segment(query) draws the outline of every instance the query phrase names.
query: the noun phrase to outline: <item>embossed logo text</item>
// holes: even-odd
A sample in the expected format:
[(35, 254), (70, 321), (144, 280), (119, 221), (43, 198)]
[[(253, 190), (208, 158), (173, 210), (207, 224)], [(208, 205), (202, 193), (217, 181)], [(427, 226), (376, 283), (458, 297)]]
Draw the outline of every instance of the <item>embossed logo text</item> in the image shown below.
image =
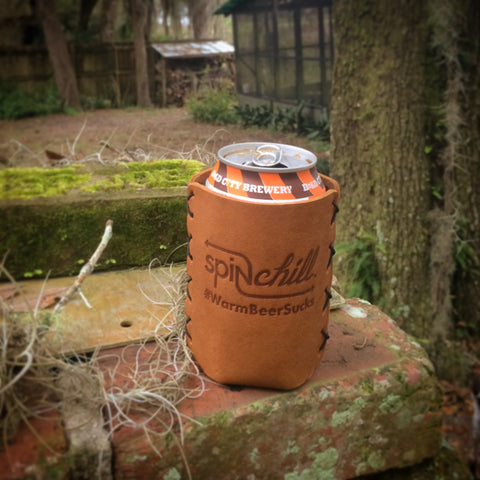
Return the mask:
[[(225, 281), (233, 283), (237, 291), (246, 297), (259, 298), (286, 298), (307, 294), (313, 290), (312, 280), (315, 276), (314, 268), (319, 252), (319, 247), (311, 248), (306, 255), (299, 256), (295, 253), (286, 253), (284, 259), (275, 266), (268, 268), (254, 268), (249, 258), (243, 253), (225, 248), (207, 241), (206, 245), (208, 249), (204, 266), (207, 272), (213, 276), (213, 285), (216, 289), (220, 282)], [(273, 289), (277, 293), (270, 293)]]

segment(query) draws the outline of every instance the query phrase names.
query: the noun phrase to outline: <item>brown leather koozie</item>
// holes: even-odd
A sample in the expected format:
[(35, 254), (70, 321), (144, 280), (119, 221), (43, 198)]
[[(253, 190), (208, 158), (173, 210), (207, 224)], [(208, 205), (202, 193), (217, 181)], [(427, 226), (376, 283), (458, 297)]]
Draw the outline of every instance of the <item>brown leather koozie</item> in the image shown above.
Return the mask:
[(193, 177), (188, 187), (188, 205), (187, 226), (189, 234), (189, 251), (187, 260), (188, 286), (186, 306), (187, 324), (187, 340), (197, 362), (209, 377), (221, 383), (284, 389), (296, 388), (308, 379), (323, 356), (328, 333), (329, 305), (332, 274), (332, 258), (334, 254), (335, 221), (339, 191), (338, 183), (328, 177), (322, 176), (328, 192), (313, 200), (290, 203), (256, 203), (225, 196), (205, 187), (205, 181), (211, 171), (207, 170)]

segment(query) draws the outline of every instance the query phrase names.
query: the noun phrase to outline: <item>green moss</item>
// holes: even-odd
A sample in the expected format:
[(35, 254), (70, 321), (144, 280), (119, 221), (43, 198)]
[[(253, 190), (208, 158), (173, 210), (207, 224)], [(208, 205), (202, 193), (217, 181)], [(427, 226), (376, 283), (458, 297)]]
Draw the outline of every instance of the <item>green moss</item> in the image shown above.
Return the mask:
[(75, 190), (92, 193), (128, 190), (139, 190), (177, 188), (187, 185), (192, 176), (205, 168), (204, 164), (197, 161), (177, 159), (171, 159), (146, 162), (136, 162), (118, 165), (111, 168), (102, 168), (89, 171), (86, 166), (77, 165), (72, 167), (45, 169), (41, 168), (8, 169), (0, 170), (0, 199), (29, 199), (33, 198), (59, 196)]
[(384, 454), (380, 451), (376, 451), (371, 453), (368, 457), (368, 463), (374, 471), (380, 471), (384, 469), (385, 465), (385, 461)]
[(375, 387), (373, 378), (369, 376), (367, 377), (362, 378), (359, 380), (359, 384), (362, 390), (367, 393), (370, 394), (374, 392), (374, 387)]
[(82, 186), (81, 190), (89, 192), (108, 191), (115, 191), (127, 189), (135, 189), (139, 190), (160, 188), (158, 189), (182, 187), (186, 185), (194, 174), (206, 167), (201, 162), (186, 160), (159, 160), (151, 162), (143, 162), (124, 164), (122, 166), (124, 170), (110, 176), (106, 179), (97, 181), (91, 185)]
[(284, 456), (284, 457), (291, 454), (297, 454), (300, 450), (300, 449), (296, 444), (295, 440), (290, 440), (289, 439), (287, 448), (282, 452), (282, 456)]
[(380, 406), (379, 409), (382, 413), (397, 413), (403, 406), (403, 402), (400, 396), (396, 395), (388, 395), (384, 400)]
[[(18, 280), (26, 276), (42, 276), (50, 271), (52, 276), (75, 275), (79, 270), (78, 260), (88, 258), (95, 251), (108, 219), (114, 220), (113, 237), (95, 271), (148, 265), (153, 258), (170, 262), (185, 261), (187, 240), (186, 223), (186, 189), (177, 189), (187, 185), (193, 175), (206, 167), (201, 162), (185, 160), (157, 160), (159, 161), (132, 163), (111, 167), (83, 166), (49, 169), (34, 168), (28, 169), (5, 169), (0, 171), (0, 227), (0, 258), (8, 251), (6, 266), (11, 274)], [(114, 195), (83, 192), (88, 187), (96, 192), (122, 189)], [(137, 193), (136, 189), (153, 191), (147, 194)]]
[(170, 468), (168, 472), (163, 476), (163, 480), (181, 480), (181, 475), (176, 468)]
[(284, 480), (334, 480), (337, 478), (335, 472), (336, 466), (339, 456), (338, 450), (330, 446), (328, 449), (322, 452), (311, 455), (314, 459), (311, 468), (308, 468), (299, 473), (293, 472), (285, 474)]
[(254, 448), (251, 452), (249, 456), (250, 462), (255, 465), (258, 464), (259, 456), (259, 452), (258, 448)]
[(68, 167), (64, 168), (47, 169), (39, 168), (27, 168), (19, 169), (11, 168), (0, 170), (0, 199), (27, 199), (35, 197), (45, 197), (61, 195), (78, 186), (87, 183), (91, 178), (91, 173), (80, 173), (80, 167)]
[(365, 406), (365, 400), (361, 397), (357, 397), (349, 407), (345, 410), (340, 412), (336, 411), (332, 414), (331, 423), (332, 427), (336, 427), (343, 424), (347, 422), (349, 423), (352, 422), (358, 412), (360, 412)]
[[(186, 194), (176, 196), (153, 198), (98, 199), (94, 196), (84, 201), (71, 203), (63, 201), (44, 204), (12, 205), (0, 209), (0, 225), (7, 227), (0, 229), (0, 257), (8, 251), (6, 267), (15, 278), (22, 279), (25, 272), (33, 272), (35, 268), (45, 273), (50, 271), (52, 276), (77, 275), (80, 268), (77, 260), (88, 258), (95, 250), (102, 236), (107, 219), (113, 219), (113, 235), (96, 269), (98, 271), (114, 268), (128, 268), (133, 266), (148, 265), (152, 259), (157, 258), (161, 261), (184, 261), (186, 257), (186, 247), (178, 248), (187, 243), (186, 218)], [(115, 264), (107, 263), (107, 259), (115, 259)]]
[(410, 409), (406, 408), (404, 408), (398, 413), (396, 421), (396, 424), (398, 428), (402, 429), (406, 428), (411, 424), (412, 420), (412, 413)]

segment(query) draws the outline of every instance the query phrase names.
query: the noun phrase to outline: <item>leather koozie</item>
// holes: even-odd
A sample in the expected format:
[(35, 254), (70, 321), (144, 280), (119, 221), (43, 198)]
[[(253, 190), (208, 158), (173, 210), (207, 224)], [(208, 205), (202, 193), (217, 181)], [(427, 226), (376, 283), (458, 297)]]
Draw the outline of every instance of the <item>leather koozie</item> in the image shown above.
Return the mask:
[(189, 249), (187, 261), (188, 285), (186, 305), (187, 324), (186, 328), (187, 340), (197, 362), (209, 377), (221, 383), (282, 389), (292, 389), (304, 383), (311, 375), (323, 356), (328, 334), (329, 306), (332, 271), (332, 258), (334, 254), (335, 220), (338, 209), (339, 185), (332, 179), (322, 176), (328, 192), (313, 200), (290, 203), (256, 203), (224, 196), (204, 186), (211, 169), (193, 176), (188, 188), (188, 206), (187, 225), (189, 236)]

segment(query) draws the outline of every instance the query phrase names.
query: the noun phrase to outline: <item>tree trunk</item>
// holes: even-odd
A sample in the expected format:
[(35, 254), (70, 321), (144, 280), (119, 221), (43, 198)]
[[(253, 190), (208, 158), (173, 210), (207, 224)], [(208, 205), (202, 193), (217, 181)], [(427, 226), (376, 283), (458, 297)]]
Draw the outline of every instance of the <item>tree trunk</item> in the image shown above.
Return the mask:
[(195, 40), (203, 40), (211, 38), (213, 19), (212, 0), (190, 0), (190, 8), (189, 8), (194, 37)]
[(172, 0), (161, 0), (162, 14), (162, 19), (164, 31), (164, 36), (169, 37), (170, 35), (170, 30), (169, 19), (171, 14), (172, 6)]
[(130, 0), (132, 15), (134, 43), (136, 80), (137, 101), (137, 105), (144, 107), (152, 107), (150, 96), (148, 70), (148, 64), (146, 34), (148, 30), (148, 11), (147, 0)]
[(181, 11), (181, 6), (178, 1), (172, 0), (171, 17), (172, 32), (171, 33), (175, 39), (179, 39), (183, 38), (182, 26), (181, 19), (182, 14)]
[[(335, 60), (333, 79), (331, 122), (332, 144), (332, 174), (339, 182), (342, 190), (341, 207), (337, 227), (337, 245), (360, 238), (372, 238), (372, 242), (364, 242), (363, 248), (375, 264), (380, 281), (380, 288), (374, 300), (411, 333), (421, 337), (428, 337), (431, 317), (430, 294), (428, 217), (430, 201), (429, 164), (425, 153), (426, 81), (424, 68), (428, 33), (426, 3), (409, 0), (400, 2), (335, 0), (334, 6)], [(340, 280), (345, 277), (345, 257), (339, 254), (336, 259)], [(366, 278), (367, 283), (377, 279)]]
[(36, 8), (38, 17), (42, 25), (49, 56), (53, 69), (56, 83), (60, 97), (66, 107), (71, 107), (81, 111), (81, 106), (76, 77), (61, 24), (57, 14), (55, 0), (36, 0)]
[(182, 38), (181, 14), (180, 9), (181, 6), (178, 1), (172, 0), (161, 0), (162, 13), (164, 30), (164, 34), (168, 37), (172, 37), (176, 39)]
[(100, 38), (102, 42), (108, 43), (112, 43), (114, 40), (115, 29), (115, 25), (117, 6), (117, 0), (103, 0), (102, 5), (101, 12), (100, 16), (101, 16), (100, 24), (103, 26), (100, 32)]
[(96, 5), (98, 0), (81, 0), (80, 5), (79, 17), (78, 24), (78, 32), (84, 32), (87, 30), (92, 13)]

